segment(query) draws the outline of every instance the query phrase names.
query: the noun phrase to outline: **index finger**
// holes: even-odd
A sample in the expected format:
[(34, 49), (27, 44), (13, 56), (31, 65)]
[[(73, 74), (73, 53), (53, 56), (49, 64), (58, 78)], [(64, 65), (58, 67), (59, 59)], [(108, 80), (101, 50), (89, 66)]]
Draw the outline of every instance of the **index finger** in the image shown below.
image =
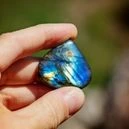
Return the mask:
[(0, 60), (1, 58), (0, 65), (0, 72), (2, 72), (10, 65), (15, 61), (18, 59), (31, 54), (42, 49), (50, 48), (57, 45), (62, 42), (70, 38), (75, 38), (77, 34), (77, 30), (75, 26), (72, 24), (41, 24), (43, 25), (39, 25), (25, 29), (17, 31), (4, 34), (0, 36)]

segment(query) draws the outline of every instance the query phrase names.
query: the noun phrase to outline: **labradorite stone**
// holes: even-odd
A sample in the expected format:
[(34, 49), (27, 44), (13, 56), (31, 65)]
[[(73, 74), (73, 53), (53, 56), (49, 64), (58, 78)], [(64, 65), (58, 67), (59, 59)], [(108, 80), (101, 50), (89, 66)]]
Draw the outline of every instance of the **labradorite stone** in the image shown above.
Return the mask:
[(80, 88), (84, 88), (89, 82), (91, 78), (91, 72), (88, 64), (86, 60), (76, 45), (72, 40), (68, 40), (62, 44), (52, 49), (46, 54), (43, 57), (39, 64), (39, 77), (42, 82), (47, 84), (55, 88), (57, 88), (65, 86), (75, 86)]

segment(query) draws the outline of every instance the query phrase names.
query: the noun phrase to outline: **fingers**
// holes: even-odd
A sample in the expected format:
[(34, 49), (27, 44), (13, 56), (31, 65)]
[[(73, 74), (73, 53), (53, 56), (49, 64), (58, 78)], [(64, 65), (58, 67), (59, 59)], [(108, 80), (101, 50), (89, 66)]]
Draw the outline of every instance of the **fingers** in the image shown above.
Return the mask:
[(55, 128), (61, 123), (65, 120), (69, 118), (70, 116), (71, 115), (78, 111), (82, 106), (84, 102), (84, 95), (82, 91), (80, 89), (72, 87), (64, 87), (66, 88), (61, 88), (50, 92), (45, 95), (33, 103), (29, 106), (18, 112), (16, 112), (17, 114), (23, 116), (21, 115), (30, 116), (29, 122), (33, 124), (30, 125), (33, 125), (34, 128), (43, 128), (48, 129), (52, 128), (53, 129)]
[(0, 85), (18, 85), (31, 84), (37, 81), (38, 79), (38, 66), (40, 59), (40, 58), (31, 57), (28, 57), (21, 59), (17, 61), (3, 72), (1, 75)]
[(5, 106), (6, 107), (10, 110), (14, 110), (25, 107), (26, 106), (30, 104), (43, 95), (52, 90), (51, 88), (43, 86), (44, 85), (28, 85), (26, 86), (13, 87), (13, 86), (0, 87), (0, 94), (2, 101), (2, 102)]
[(0, 60), (1, 58), (0, 65), (0, 72), (2, 72), (11, 64), (16, 60), (22, 57), (32, 54), (32, 53), (42, 49), (50, 48), (70, 38), (75, 38), (77, 34), (77, 30), (75, 26), (71, 24), (43, 24), (45, 25), (40, 25), (32, 27), (18, 31), (5, 34), (1, 35), (0, 38)]

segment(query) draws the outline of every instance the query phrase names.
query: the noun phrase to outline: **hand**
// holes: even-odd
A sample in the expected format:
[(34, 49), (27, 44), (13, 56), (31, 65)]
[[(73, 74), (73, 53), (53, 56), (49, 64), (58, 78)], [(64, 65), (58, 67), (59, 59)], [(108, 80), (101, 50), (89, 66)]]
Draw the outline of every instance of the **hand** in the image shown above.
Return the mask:
[(0, 129), (52, 129), (57, 127), (62, 122), (67, 119), (80, 109), (84, 102), (84, 94), (80, 89), (71, 87), (61, 88), (56, 90), (52, 90), (52, 89), (41, 84), (36, 83), (37, 79), (37, 68), (40, 58), (36, 58), (31, 56), (33, 53), (43, 49), (52, 48), (50, 47), (55, 46), (64, 41), (70, 38), (75, 38), (77, 34), (77, 31), (74, 25), (70, 24), (46, 24), (44, 25), (39, 25), (18, 31), (14, 32), (7, 33), (0, 36)]

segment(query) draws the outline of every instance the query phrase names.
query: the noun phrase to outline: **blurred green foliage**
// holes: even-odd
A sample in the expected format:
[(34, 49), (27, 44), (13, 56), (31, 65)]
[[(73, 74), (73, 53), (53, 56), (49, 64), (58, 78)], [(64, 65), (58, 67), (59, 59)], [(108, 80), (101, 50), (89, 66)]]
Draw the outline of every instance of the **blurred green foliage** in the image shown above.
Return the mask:
[[(92, 11), (95, 7), (91, 7), (92, 3), (94, 4), (92, 0), (91, 4), (89, 1), (81, 0), (67, 0), (63, 1), (59, 0), (35, 0), (37, 1), (31, 0), (24, 0), (20, 1), (12, 0), (0, 0), (0, 33), (2, 33), (15, 30), (24, 28), (38, 24), (47, 23), (54, 23), (69, 22), (74, 24), (78, 27), (79, 35), (76, 41), (79, 47), (87, 58), (92, 70), (93, 75), (92, 79), (92, 83), (89, 85), (96, 86), (105, 86), (111, 77), (113, 63), (116, 58), (118, 53), (119, 53), (119, 48), (117, 43), (119, 42), (117, 38), (112, 36), (110, 32), (110, 21), (111, 23), (110, 13), (105, 9), (100, 7), (93, 12)], [(36, 53), (36, 56), (42, 55), (41, 51), (40, 53)]]

